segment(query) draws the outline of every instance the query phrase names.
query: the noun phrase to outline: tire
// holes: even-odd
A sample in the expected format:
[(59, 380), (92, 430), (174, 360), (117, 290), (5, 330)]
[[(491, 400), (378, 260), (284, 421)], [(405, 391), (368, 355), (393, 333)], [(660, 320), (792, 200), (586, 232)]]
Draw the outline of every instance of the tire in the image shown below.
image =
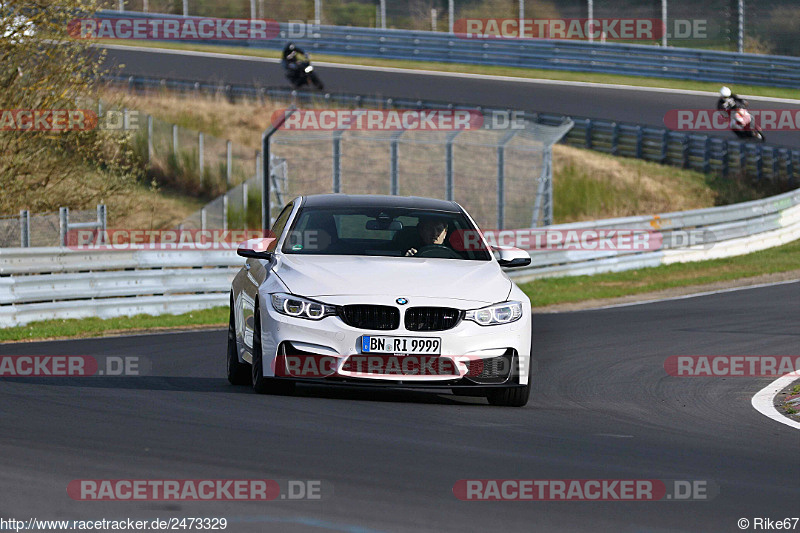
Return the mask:
[(309, 78), (312, 84), (319, 90), (324, 90), (324, 85), (318, 76), (313, 72), (311, 72), (309, 76)]
[(487, 396), (487, 399), (491, 405), (511, 407), (522, 407), (527, 404), (530, 396), (531, 384), (530, 375), (528, 385), (522, 386), (515, 386), (499, 389), (491, 390)]
[(251, 381), (251, 365), (247, 363), (243, 363), (239, 361), (236, 339), (235, 319), (233, 297), (231, 294), (230, 305), (227, 352), (227, 377), (229, 382), (233, 385), (250, 385)]
[(263, 377), (263, 361), (261, 337), (261, 323), (260, 310), (257, 304), (255, 311), (254, 322), (253, 343), (252, 386), (254, 391), (259, 394), (267, 394), (290, 395), (294, 392), (294, 382), (280, 379)]
[[(528, 403), (530, 396), (532, 381), (533, 381), (529, 363), (528, 380), (527, 385), (513, 385), (508, 387), (495, 389), (490, 389), (486, 397), (489, 403), (496, 406), (515, 407), (524, 407)], [(533, 341), (531, 341), (531, 348), (530, 352), (532, 357), (533, 349)], [(517, 365), (521, 364), (517, 358)]]

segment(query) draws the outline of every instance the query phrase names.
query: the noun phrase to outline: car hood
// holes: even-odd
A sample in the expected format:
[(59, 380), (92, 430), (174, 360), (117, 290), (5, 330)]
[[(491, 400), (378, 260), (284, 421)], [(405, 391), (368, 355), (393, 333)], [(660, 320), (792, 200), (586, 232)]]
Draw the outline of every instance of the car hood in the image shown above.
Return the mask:
[(367, 295), (401, 297), (420, 297), (458, 299), (489, 304), (504, 300), (513, 285), (495, 261), (477, 261), (429, 258), (406, 258), (359, 256), (332, 256), (287, 254), (279, 256), (273, 270), (293, 294), (310, 297), (345, 295)]

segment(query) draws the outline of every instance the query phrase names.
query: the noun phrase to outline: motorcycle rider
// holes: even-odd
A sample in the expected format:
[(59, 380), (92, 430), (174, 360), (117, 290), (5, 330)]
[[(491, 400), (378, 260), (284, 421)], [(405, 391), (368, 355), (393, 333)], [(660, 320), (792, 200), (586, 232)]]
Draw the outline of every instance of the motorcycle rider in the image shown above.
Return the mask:
[(728, 113), (733, 110), (741, 108), (748, 108), (748, 102), (732, 92), (730, 88), (724, 86), (719, 90), (720, 97), (717, 103), (717, 109)]
[(286, 72), (287, 76), (294, 82), (302, 75), (300, 62), (298, 58), (298, 54), (304, 56), (306, 62), (310, 61), (310, 54), (308, 54), (302, 49), (298, 47), (292, 42), (288, 42), (283, 49), (281, 63)]

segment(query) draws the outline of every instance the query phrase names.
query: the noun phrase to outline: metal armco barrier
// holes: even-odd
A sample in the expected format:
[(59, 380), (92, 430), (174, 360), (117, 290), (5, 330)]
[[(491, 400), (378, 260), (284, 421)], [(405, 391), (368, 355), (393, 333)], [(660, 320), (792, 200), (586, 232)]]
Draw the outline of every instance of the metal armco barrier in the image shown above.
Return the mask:
[[(640, 45), (557, 40), (467, 39), (455, 34), (439, 32), (293, 24), (281, 23), (279, 36), (273, 39), (241, 41), (219, 40), (203, 40), (193, 41), (203, 44), (273, 49), (281, 49), (289, 38), (307, 51), (325, 54), (361, 57), (503, 66), (653, 77), (796, 88), (800, 87), (800, 58), (792, 57)], [(173, 15), (134, 12), (100, 11), (97, 18), (127, 17), (159, 19), (180, 17)]]
[[(78, 318), (93, 316), (108, 317), (138, 314), (173, 314), (227, 304), (231, 280), (244, 261), (231, 250), (183, 251), (107, 250), (73, 250), (66, 248), (0, 248), (0, 328), (23, 324), (36, 320)], [(659, 249), (638, 252), (626, 250), (556, 250), (531, 252), (532, 266), (521, 269), (512, 269), (507, 272), (516, 282), (523, 282), (545, 277), (595, 274), (740, 255), (780, 245), (800, 238), (800, 191), (791, 191), (771, 198), (727, 206), (672, 213), (549, 226), (548, 231), (636, 229), (661, 232), (665, 244)], [(703, 236), (703, 242), (692, 244), (681, 236), (690, 232)]]

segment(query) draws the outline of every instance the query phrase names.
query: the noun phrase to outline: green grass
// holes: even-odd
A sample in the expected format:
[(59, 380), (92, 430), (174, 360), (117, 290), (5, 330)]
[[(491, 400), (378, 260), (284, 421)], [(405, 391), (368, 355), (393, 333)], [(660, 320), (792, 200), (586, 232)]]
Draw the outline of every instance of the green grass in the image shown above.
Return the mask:
[(521, 288), (530, 297), (533, 307), (541, 307), (553, 304), (583, 301), (593, 299), (602, 299), (647, 293), (667, 289), (754, 277), (759, 275), (793, 271), (800, 268), (800, 240), (782, 246), (742, 256), (691, 263), (669, 265), (615, 273), (570, 277), (548, 278), (521, 284)]
[(181, 328), (196, 326), (223, 326), (227, 325), (229, 311), (227, 306), (223, 306), (176, 315), (163, 315), (159, 316), (139, 315), (128, 317), (119, 317), (107, 319), (93, 318), (36, 321), (22, 326), (0, 329), (0, 341), (18, 341), (51, 338), (78, 337), (92, 337), (121, 332), (130, 332), (150, 330)]
[[(720, 86), (718, 82), (697, 82), (685, 80), (604, 74), (583, 72), (573, 72), (498, 66), (484, 66), (453, 63), (367, 58), (318, 54), (313, 54), (313, 60), (318, 61), (418, 70), (425, 70), (474, 74), (508, 76), (512, 77), (626, 85), (717, 92)], [(181, 50), (190, 50), (273, 58), (279, 58), (280, 51), (230, 46), (217, 46), (181, 43), (142, 41), (100, 41), (100, 43)], [(798, 99), (798, 91), (794, 89), (749, 85), (735, 85), (735, 92), (746, 95)]]

